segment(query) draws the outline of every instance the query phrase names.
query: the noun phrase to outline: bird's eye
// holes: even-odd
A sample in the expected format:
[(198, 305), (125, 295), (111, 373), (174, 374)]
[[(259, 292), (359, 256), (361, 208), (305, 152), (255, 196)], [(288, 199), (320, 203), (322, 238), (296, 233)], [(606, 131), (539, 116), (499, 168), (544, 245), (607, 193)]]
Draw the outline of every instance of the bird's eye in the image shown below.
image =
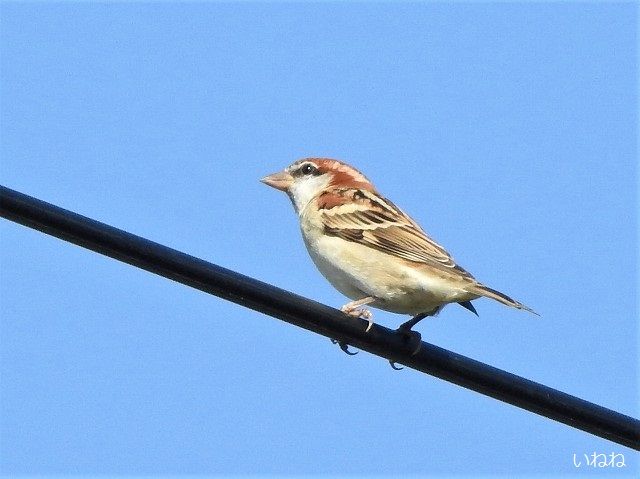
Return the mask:
[(300, 172), (305, 175), (311, 175), (316, 173), (317, 172), (317, 168), (313, 165), (309, 163), (305, 163), (300, 169)]

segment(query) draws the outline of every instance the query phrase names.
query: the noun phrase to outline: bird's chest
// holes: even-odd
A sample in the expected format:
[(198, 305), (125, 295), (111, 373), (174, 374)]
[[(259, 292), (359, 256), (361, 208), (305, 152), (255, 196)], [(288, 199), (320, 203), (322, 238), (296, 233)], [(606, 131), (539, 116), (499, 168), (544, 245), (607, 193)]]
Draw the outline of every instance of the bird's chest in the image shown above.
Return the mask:
[(326, 237), (315, 229), (302, 226), (302, 234), (304, 243), (313, 262), (323, 276), (339, 291), (346, 296), (352, 299), (360, 299), (368, 294), (359, 286), (358, 275), (355, 266), (343, 246), (337, 238)]

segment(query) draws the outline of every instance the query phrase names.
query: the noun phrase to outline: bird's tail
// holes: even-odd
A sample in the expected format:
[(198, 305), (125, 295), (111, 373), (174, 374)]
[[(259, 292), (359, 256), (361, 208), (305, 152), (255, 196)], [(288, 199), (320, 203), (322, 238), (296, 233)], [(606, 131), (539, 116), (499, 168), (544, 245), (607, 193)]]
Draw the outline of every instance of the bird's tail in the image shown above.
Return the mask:
[(498, 291), (481, 284), (478, 284), (473, 293), (496, 300), (497, 301), (508, 306), (527, 311), (538, 316), (540, 316), (539, 314), (530, 308), (506, 295)]

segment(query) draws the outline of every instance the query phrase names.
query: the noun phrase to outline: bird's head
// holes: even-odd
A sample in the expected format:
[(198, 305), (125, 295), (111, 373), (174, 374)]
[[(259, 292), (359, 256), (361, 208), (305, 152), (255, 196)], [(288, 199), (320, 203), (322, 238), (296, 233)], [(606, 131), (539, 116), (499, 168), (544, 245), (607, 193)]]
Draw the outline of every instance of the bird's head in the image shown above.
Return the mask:
[(269, 175), (260, 180), (267, 185), (284, 192), (289, 196), (297, 212), (302, 211), (309, 202), (327, 189), (354, 188), (375, 192), (375, 188), (365, 176), (353, 167), (337, 160), (326, 158), (304, 158), (292, 164), (280, 172)]

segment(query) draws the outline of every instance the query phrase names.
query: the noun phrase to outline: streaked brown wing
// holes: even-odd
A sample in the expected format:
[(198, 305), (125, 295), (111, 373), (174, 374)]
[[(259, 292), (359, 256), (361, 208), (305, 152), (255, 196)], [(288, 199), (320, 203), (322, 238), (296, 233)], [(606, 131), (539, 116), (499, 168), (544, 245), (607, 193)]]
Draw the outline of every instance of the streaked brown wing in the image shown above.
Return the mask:
[(444, 248), (428, 237), (424, 231), (410, 218), (392, 203), (370, 192), (356, 189), (337, 189), (323, 194), (324, 198), (319, 202), (325, 233), (349, 241), (356, 242), (383, 252), (409, 261), (454, 269), (472, 279), (470, 274), (458, 266)]

